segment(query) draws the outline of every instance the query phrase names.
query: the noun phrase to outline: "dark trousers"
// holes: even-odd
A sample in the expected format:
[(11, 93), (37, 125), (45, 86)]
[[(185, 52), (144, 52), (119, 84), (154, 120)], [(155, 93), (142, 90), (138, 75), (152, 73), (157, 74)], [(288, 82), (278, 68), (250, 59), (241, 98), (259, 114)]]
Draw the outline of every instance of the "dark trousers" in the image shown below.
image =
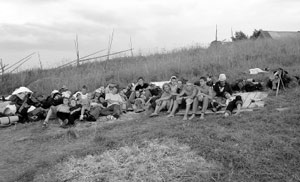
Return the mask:
[(243, 104), (242, 97), (240, 96), (236, 96), (236, 97), (233, 101), (229, 102), (228, 106), (226, 108), (226, 112), (232, 113), (232, 112), (236, 107), (237, 109), (237, 105), (240, 104), (242, 105)]
[(75, 121), (77, 118), (78, 120), (81, 114), (81, 111), (80, 110), (75, 112), (71, 114), (70, 113), (68, 125), (74, 125), (75, 123)]
[(121, 113), (121, 109), (120, 105), (116, 104), (114, 104), (110, 106), (101, 110), (100, 113), (100, 115), (105, 116), (111, 115), (115, 117), (115, 118), (119, 118)]

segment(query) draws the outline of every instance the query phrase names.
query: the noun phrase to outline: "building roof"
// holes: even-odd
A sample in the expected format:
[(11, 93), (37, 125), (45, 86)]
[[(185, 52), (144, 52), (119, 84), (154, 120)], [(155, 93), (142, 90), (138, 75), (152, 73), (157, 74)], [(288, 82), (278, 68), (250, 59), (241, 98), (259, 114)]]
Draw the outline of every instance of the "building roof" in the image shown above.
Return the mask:
[(259, 36), (259, 38), (271, 38), (276, 40), (287, 39), (296, 39), (300, 40), (300, 31), (296, 32), (286, 31), (265, 31), (261, 30)]

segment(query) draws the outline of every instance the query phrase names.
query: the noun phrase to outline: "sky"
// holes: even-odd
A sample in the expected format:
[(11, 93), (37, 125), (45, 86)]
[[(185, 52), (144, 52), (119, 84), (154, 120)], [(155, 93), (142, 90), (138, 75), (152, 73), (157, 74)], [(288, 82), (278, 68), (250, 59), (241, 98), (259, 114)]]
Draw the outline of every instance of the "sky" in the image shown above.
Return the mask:
[[(282, 31), (300, 31), (300, 0), (250, 0), (246, 1), (234, 0), (128, 0), (84, 0), (0, 0), (0, 57), (4, 63), (10, 65), (33, 52), (38, 52), (44, 68), (55, 67), (76, 59), (74, 40), (78, 34), (79, 51), (81, 57), (100, 50), (107, 49), (110, 36), (114, 30), (111, 52), (115, 52), (131, 48), (130, 38), (131, 40), (134, 54), (146, 54), (160, 52), (184, 47), (197, 45), (206, 46), (215, 39), (216, 24), (218, 28), (218, 40), (230, 41), (231, 31), (242, 31), (250, 36), (255, 29)], [(37, 53), (19, 69), (36, 68), (40, 66)], [(94, 56), (105, 55), (107, 51), (100, 53)]]

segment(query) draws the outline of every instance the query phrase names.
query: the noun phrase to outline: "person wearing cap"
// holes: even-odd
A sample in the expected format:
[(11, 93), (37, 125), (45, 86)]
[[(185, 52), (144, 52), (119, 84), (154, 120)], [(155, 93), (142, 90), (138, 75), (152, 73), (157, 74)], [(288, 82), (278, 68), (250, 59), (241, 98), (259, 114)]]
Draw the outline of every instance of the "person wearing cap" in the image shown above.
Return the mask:
[[(227, 82), (226, 81), (226, 75), (224, 74), (220, 74), (219, 79), (219, 81), (214, 85), (213, 89), (215, 93), (214, 96), (219, 97), (224, 100), (226, 100), (226, 103), (228, 103), (226, 107), (224, 117), (228, 117), (236, 107), (237, 110), (236, 115), (239, 115), (243, 103), (241, 95), (240, 97), (239, 95), (234, 98), (232, 96), (233, 91), (229, 83)], [(214, 103), (211, 104), (214, 105)]]
[(199, 82), (200, 86), (198, 88), (197, 86), (198, 92), (198, 93), (194, 100), (193, 104), (192, 115), (189, 119), (190, 120), (194, 118), (196, 113), (198, 109), (199, 102), (202, 103), (202, 107), (200, 119), (204, 119), (204, 116), (208, 106), (209, 100), (211, 100), (213, 95), (213, 92), (211, 87), (207, 85), (207, 78), (205, 77), (200, 77)]
[(176, 100), (174, 103), (174, 105), (171, 112), (167, 117), (174, 117), (175, 113), (178, 108), (178, 107), (184, 100), (186, 103), (186, 107), (184, 116), (183, 120), (188, 120), (188, 113), (190, 109), (194, 99), (197, 94), (197, 90), (196, 88), (191, 81), (188, 81), (183, 89), (180, 94), (177, 95)]
[(233, 92), (231, 87), (229, 83), (226, 80), (226, 75), (224, 74), (220, 74), (219, 77), (218, 81), (217, 81), (213, 87), (213, 89), (215, 93), (215, 95), (213, 96), (220, 97), (227, 99), (231, 96)]

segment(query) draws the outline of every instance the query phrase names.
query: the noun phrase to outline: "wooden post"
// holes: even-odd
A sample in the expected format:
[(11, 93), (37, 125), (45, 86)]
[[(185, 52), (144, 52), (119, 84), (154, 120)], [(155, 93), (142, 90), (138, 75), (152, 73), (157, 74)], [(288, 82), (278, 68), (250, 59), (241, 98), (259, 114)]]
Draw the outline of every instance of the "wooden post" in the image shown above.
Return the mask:
[(43, 70), (42, 63), (41, 61), (39, 51), (38, 53), (38, 57), (40, 65), (40, 69)]
[(133, 50), (131, 37), (130, 35), (130, 43), (131, 55), (133, 58)]
[(4, 70), (5, 72), (4, 67), (2, 60), (2, 57), (0, 60), (1, 72), (1, 79), (2, 83), (3, 81)]
[(108, 54), (107, 58), (107, 62), (109, 59), (109, 57), (111, 49), (113, 38), (114, 34), (114, 30), (113, 28), (112, 34), (113, 35), (109, 36), (108, 51), (107, 56)]
[(77, 68), (79, 66), (80, 62), (79, 49), (78, 40), (78, 36), (76, 33), (76, 40), (74, 41), (75, 43), (75, 47), (77, 58)]

